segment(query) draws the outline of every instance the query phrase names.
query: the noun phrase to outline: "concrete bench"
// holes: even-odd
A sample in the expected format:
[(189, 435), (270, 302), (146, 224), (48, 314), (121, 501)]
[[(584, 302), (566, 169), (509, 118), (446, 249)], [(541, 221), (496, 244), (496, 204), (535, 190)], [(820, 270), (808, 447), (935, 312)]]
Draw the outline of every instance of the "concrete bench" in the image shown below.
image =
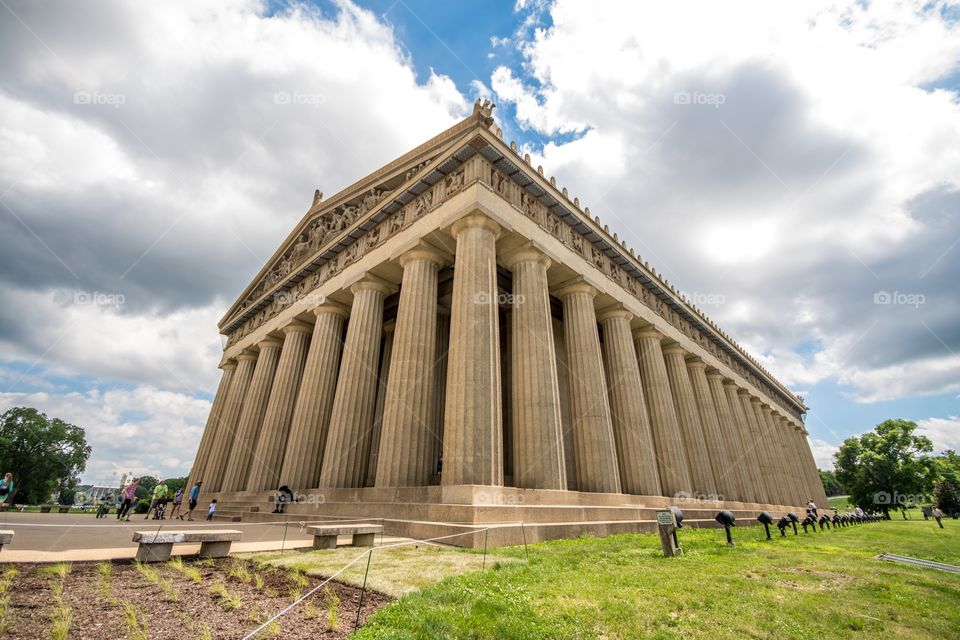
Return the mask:
[(373, 546), (375, 534), (382, 533), (382, 525), (367, 524), (347, 525), (312, 525), (307, 527), (307, 533), (314, 537), (313, 549), (331, 549), (337, 547), (337, 536), (352, 535), (352, 546)]
[(0, 550), (2, 550), (3, 545), (9, 544), (12, 542), (14, 535), (14, 530), (0, 530)]
[(236, 530), (220, 530), (203, 529), (199, 530), (163, 531), (158, 533), (154, 531), (139, 531), (134, 533), (133, 541), (139, 543), (136, 559), (141, 562), (160, 562), (169, 560), (172, 550), (173, 544), (186, 543), (201, 543), (199, 557), (208, 557), (213, 558), (226, 557), (229, 553), (232, 542), (241, 540), (241, 532)]
[(40, 505), (40, 513), (50, 513), (52, 509), (57, 509), (61, 513), (69, 513), (70, 505), (63, 505), (56, 504), (52, 505)]

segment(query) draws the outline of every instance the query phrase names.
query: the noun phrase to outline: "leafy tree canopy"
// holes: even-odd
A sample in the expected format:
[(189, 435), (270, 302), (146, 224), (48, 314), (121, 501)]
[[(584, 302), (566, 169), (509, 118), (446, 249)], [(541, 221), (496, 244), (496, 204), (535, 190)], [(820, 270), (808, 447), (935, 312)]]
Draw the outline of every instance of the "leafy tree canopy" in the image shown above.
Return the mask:
[(899, 419), (890, 419), (881, 423), (872, 431), (857, 437), (846, 438), (835, 457), (836, 478), (844, 486), (855, 503), (865, 508), (886, 510), (910, 502), (918, 502), (932, 490), (934, 481), (938, 478), (940, 465), (930, 454), (933, 450), (933, 444), (927, 437), (916, 435), (917, 423)]
[(92, 448), (86, 443), (84, 430), (57, 418), (51, 419), (36, 409), (24, 407), (16, 407), (5, 412), (0, 418), (0, 474), (9, 472), (13, 474), (14, 492), (9, 501), (34, 504), (47, 501), (55, 490), (69, 485), (84, 470)]
[(820, 475), (824, 490), (827, 496), (843, 495), (845, 492), (843, 487), (837, 479), (835, 471), (829, 471), (819, 470)]

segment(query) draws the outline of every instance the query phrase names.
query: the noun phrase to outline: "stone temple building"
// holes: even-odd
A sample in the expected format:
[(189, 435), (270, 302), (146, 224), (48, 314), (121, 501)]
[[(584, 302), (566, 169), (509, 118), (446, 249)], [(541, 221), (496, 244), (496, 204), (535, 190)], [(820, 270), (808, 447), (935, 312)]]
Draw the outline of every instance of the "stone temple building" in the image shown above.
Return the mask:
[[(452, 544), (478, 544), (478, 531), (494, 525), (489, 544), (653, 529), (656, 508), (679, 505), (688, 523), (709, 522), (721, 507), (751, 520), (760, 511), (800, 511), (810, 498), (825, 507), (826, 498), (802, 424), (806, 406), (565, 190), (500, 137), (489, 102), (477, 103), (471, 116), (332, 197), (315, 194), (314, 203), (219, 323), (227, 342), (221, 361), (222, 376), (190, 477), (203, 482), (202, 504), (219, 497), (219, 517), (234, 520), (384, 518), (387, 533), (420, 537), (461, 534)], [(271, 495), (284, 484), (297, 495), (285, 516), (272, 515)]]

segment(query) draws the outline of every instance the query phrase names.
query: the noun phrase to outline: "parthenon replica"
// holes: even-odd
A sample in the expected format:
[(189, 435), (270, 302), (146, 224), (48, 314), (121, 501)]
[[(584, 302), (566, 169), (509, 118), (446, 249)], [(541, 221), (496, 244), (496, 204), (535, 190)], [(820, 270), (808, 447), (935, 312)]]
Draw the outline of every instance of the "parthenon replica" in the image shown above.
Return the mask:
[[(476, 532), (487, 528), (490, 545), (573, 536), (651, 530), (657, 508), (680, 506), (688, 523), (708, 523), (721, 507), (750, 520), (761, 511), (798, 511), (811, 499), (824, 508), (827, 502), (802, 421), (807, 407), (575, 199), (503, 138), (492, 117), (493, 104), (478, 101), (471, 116), (327, 200), (316, 193), (311, 207), (221, 320), (220, 331), (228, 337), (220, 365), (222, 375), (191, 473), (191, 482), (203, 480), (202, 503), (218, 497), (218, 517), (235, 520), (383, 518), (387, 533), (417, 537), (462, 534), (452, 544), (479, 545)], [(284, 485), (297, 497), (283, 515), (272, 514), (272, 495)]]

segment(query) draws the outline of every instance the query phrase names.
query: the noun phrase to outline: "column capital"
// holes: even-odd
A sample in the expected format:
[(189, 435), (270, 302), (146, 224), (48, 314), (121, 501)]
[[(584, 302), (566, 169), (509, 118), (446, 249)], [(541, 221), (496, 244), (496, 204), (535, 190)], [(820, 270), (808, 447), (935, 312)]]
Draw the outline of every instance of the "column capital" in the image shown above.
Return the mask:
[(593, 298), (599, 293), (596, 288), (589, 284), (581, 278), (579, 278), (575, 281), (565, 285), (555, 292), (555, 296), (562, 298), (575, 294), (586, 294)]
[(401, 267), (406, 267), (407, 264), (413, 261), (427, 261), (439, 267), (449, 262), (449, 256), (445, 255), (438, 250), (425, 243), (421, 242), (418, 245), (408, 250), (399, 256), (398, 261)]
[(505, 267), (512, 270), (519, 264), (529, 262), (539, 262), (546, 270), (552, 263), (551, 259), (532, 243), (528, 242), (514, 250), (508, 252), (500, 258)]
[(292, 320), (281, 328), (285, 335), (292, 333), (304, 333), (308, 334), (312, 333), (313, 327), (307, 323), (297, 320)]
[(726, 388), (732, 388), (738, 392), (740, 391), (739, 385), (734, 381), (724, 376), (723, 385)]
[(686, 363), (688, 368), (701, 369), (706, 370), (708, 365), (698, 356), (692, 356), (687, 358)]
[(345, 318), (349, 317), (349, 310), (345, 307), (339, 304), (327, 302), (312, 309), (311, 312), (318, 317), (325, 314), (337, 315)]
[(236, 368), (238, 363), (236, 359), (231, 359), (226, 360), (219, 365), (219, 368), (225, 371)]
[(283, 343), (282, 339), (273, 337), (267, 337), (258, 342), (257, 346), (261, 351), (265, 349), (272, 348), (280, 348)]
[(687, 356), (688, 352), (683, 346), (678, 343), (673, 343), (663, 347), (662, 351), (664, 355), (671, 355), (678, 354), (682, 356)]
[(662, 340), (665, 336), (652, 325), (648, 325), (648, 326), (636, 329), (631, 333), (635, 339), (651, 339)]
[(256, 352), (250, 349), (246, 349), (237, 356), (237, 361), (256, 361), (258, 356)]
[(598, 315), (598, 320), (602, 322), (608, 319), (622, 318), (629, 321), (634, 318), (634, 314), (619, 304), (613, 307), (602, 310)]
[(355, 296), (359, 291), (368, 290), (378, 291), (385, 295), (394, 291), (396, 287), (387, 281), (365, 272), (357, 281), (350, 285), (350, 290)]
[(383, 326), (383, 333), (389, 333), (394, 332), (396, 328), (396, 320), (391, 320), (384, 323)]
[(762, 405), (763, 401), (761, 399), (751, 395), (749, 399), (751, 403), (751, 404), (758, 405)]
[(486, 215), (479, 213), (472, 213), (454, 222), (451, 228), (451, 232), (455, 239), (463, 230), (470, 228), (478, 228), (488, 230), (497, 238), (502, 234), (502, 227)]

